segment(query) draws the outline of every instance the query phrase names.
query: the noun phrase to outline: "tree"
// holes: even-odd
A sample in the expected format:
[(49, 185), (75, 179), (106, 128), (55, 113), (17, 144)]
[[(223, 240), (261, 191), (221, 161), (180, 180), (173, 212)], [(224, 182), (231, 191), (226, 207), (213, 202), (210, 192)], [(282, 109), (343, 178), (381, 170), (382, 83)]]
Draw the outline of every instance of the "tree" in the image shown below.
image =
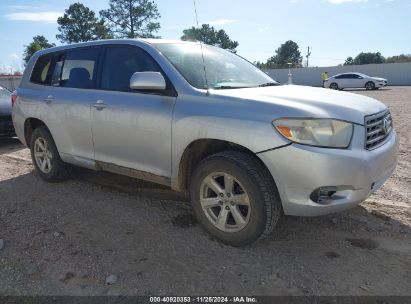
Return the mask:
[(30, 59), (34, 53), (40, 50), (50, 48), (55, 46), (55, 44), (54, 43), (50, 43), (44, 36), (40, 35), (33, 37), (33, 41), (27, 45), (25, 46), (25, 50), (23, 55), (25, 64), (27, 64)]
[(354, 63), (354, 59), (352, 57), (348, 57), (345, 62), (344, 65), (353, 65)]
[(395, 56), (387, 57), (385, 61), (387, 63), (396, 63), (411, 62), (411, 54), (402, 54)]
[(113, 30), (115, 36), (119, 38), (155, 38), (155, 34), (160, 28), (160, 24), (154, 21), (161, 17), (160, 16), (157, 6), (153, 1), (147, 0), (110, 0), (109, 5), (109, 9), (100, 11), (100, 14)]
[(70, 43), (84, 42), (93, 40), (106, 39), (112, 38), (110, 31), (105, 24), (104, 20), (98, 20), (94, 12), (87, 7), (80, 3), (75, 3), (66, 8), (64, 15), (58, 18), (57, 22), (59, 25), (58, 29), (60, 33), (56, 36), (61, 42)]
[(301, 66), (302, 61), (302, 57), (299, 48), (298, 44), (291, 40), (289, 40), (280, 46), (276, 51), (276, 55), (268, 59), (266, 64), (268, 68), (281, 68), (288, 67), (288, 63), (292, 63), (294, 67), (295, 66)]
[(257, 67), (262, 70), (268, 69), (267, 64), (259, 61), (254, 61), (253, 64)]
[(189, 41), (200, 41), (206, 44), (217, 46), (222, 48), (227, 49), (235, 53), (238, 46), (240, 44), (236, 41), (232, 41), (228, 35), (223, 29), (217, 31), (216, 29), (208, 24), (203, 24), (201, 28), (192, 27), (188, 29), (183, 30), (183, 35), (180, 40)]
[(348, 57), (344, 65), (354, 65), (373, 64), (377, 64), (384, 63), (386, 59), (382, 56), (380, 52), (373, 53), (371, 52), (366, 53), (362, 52), (356, 56), (353, 60), (352, 57)]

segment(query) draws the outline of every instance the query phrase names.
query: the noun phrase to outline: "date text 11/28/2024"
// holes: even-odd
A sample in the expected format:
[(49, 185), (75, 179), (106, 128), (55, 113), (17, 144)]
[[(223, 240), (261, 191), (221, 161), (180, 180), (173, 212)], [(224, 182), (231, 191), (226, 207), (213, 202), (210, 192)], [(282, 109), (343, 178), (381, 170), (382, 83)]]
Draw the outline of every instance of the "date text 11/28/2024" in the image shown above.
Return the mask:
[(254, 297), (245, 297), (241, 296), (227, 297), (222, 296), (218, 297), (197, 296), (199, 297), (150, 297), (150, 303), (258, 303), (257, 299)]

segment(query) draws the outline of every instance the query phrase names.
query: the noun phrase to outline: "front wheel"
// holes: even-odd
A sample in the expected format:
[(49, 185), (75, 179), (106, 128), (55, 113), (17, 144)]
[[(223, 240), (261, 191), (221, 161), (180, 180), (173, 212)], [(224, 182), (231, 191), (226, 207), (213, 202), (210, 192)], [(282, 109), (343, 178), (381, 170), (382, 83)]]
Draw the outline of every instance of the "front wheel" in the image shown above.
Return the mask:
[(276, 224), (282, 212), (282, 208), (277, 189), (268, 171), (257, 159), (244, 153), (233, 151), (228, 151), (213, 155), (201, 161), (194, 172), (190, 189), (191, 198), (195, 215), (204, 228), (219, 240), (229, 245), (236, 246), (243, 246), (251, 243), (269, 234)]
[(366, 90), (373, 90), (375, 89), (375, 85), (374, 82), (370, 81), (368, 82), (367, 82), (365, 86)]

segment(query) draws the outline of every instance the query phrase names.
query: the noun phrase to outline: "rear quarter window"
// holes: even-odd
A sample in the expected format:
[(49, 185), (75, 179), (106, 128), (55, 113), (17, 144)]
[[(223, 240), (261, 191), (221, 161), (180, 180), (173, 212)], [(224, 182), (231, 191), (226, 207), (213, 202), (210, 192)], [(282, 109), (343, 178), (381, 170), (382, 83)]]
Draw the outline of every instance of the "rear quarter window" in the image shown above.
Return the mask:
[(31, 76), (30, 81), (37, 84), (49, 85), (51, 80), (51, 68), (53, 56), (52, 54), (47, 54), (39, 57), (33, 69), (32, 75)]

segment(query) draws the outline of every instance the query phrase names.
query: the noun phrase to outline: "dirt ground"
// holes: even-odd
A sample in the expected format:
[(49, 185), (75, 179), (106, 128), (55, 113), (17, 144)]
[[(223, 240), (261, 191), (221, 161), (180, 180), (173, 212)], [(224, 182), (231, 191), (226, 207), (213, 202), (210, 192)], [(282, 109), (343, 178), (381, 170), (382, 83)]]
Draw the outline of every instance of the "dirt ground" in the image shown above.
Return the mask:
[(393, 115), (395, 127), (400, 137), (399, 163), (396, 172), (378, 192), (356, 208), (343, 213), (313, 218), (284, 217), (272, 235), (266, 240), (245, 248), (232, 248), (217, 242), (199, 227), (192, 216), (190, 205), (169, 189), (144, 182), (109, 174), (78, 170), (70, 181), (58, 184), (44, 183), (33, 171), (28, 151), (15, 140), (0, 140), (0, 240), (0, 290), (1, 295), (270, 295), (411, 295), (411, 141), (411, 87), (390, 87), (376, 92), (354, 91), (379, 99), (389, 106)]

